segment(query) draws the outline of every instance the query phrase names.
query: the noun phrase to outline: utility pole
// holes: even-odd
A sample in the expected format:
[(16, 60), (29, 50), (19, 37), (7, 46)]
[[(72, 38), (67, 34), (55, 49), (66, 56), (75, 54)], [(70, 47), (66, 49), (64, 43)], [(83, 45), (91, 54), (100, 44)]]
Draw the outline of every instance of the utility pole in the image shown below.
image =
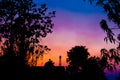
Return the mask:
[(61, 58), (63, 57), (59, 56), (59, 66), (61, 66)]

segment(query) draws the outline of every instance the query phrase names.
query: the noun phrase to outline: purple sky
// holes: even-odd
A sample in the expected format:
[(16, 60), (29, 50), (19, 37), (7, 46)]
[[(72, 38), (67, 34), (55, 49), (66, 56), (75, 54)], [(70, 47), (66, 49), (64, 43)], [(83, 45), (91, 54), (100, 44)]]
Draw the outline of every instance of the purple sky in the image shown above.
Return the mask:
[[(43, 39), (41, 43), (47, 45), (48, 45), (49, 48), (51, 48), (51, 50), (49, 54), (44, 55), (44, 57), (42, 61), (39, 61), (38, 65), (43, 65), (48, 59), (52, 59), (55, 63), (55, 65), (58, 65), (59, 63), (59, 59), (58, 59), (61, 54), (62, 58), (62, 65), (67, 65), (66, 60), (67, 51), (68, 51), (73, 47), (76, 45), (82, 45), (87, 47), (88, 49), (88, 50), (92, 56), (95, 55), (99, 56), (100, 54), (100, 49), (102, 48), (111, 49), (109, 48), (113, 48), (118, 45), (115, 45), (110, 43), (106, 44), (104, 41), (104, 38), (106, 35), (102, 29), (100, 28), (99, 23), (101, 20), (102, 19), (107, 19), (107, 17), (105, 13), (102, 8), (99, 7), (94, 4), (92, 6), (89, 2), (85, 2), (82, 0), (34, 0), (36, 4), (37, 3), (39, 5), (43, 3), (47, 4), (48, 10), (51, 11), (56, 11), (56, 16), (53, 20), (54, 25), (53, 32), (52, 34), (48, 34), (46, 38)], [(108, 74), (108, 76), (110, 75), (112, 74)], [(112, 23), (109, 24), (113, 25)]]
[[(107, 44), (104, 42), (104, 38), (106, 35), (102, 30), (99, 25), (99, 23), (103, 18), (106, 19), (106, 15), (104, 11), (99, 7), (94, 4), (92, 5), (89, 3), (82, 0), (35, 0), (35, 2), (39, 5), (44, 3), (47, 4), (48, 10), (52, 11), (56, 11), (56, 16), (53, 20), (54, 25), (53, 32), (52, 34), (48, 34), (48, 36), (47, 37), (43, 39), (42, 44), (49, 45), (47, 46), (51, 48), (51, 52), (49, 54), (45, 55), (47, 57), (44, 57), (44, 62), (50, 58), (55, 62), (55, 65), (58, 65), (58, 58), (60, 54), (62, 57), (62, 61), (63, 65), (67, 65), (66, 60), (66, 55), (67, 51), (71, 49), (71, 47), (75, 46), (76, 45), (83, 45), (87, 47), (89, 52), (92, 54), (90, 55), (97, 55), (101, 54), (99, 53), (101, 48), (110, 48), (116, 45), (112, 44)], [(38, 64), (40, 64), (39, 62)]]

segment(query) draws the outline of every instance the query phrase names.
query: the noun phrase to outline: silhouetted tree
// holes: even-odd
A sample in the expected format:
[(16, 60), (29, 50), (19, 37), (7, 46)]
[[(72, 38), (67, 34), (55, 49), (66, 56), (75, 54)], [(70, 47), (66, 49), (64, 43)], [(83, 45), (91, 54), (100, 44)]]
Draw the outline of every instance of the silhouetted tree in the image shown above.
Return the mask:
[(88, 52), (86, 47), (84, 46), (76, 46), (74, 47), (67, 52), (68, 57), (67, 60), (67, 61), (69, 64), (67, 68), (67, 74), (69, 79), (72, 80), (106, 80), (105, 73), (104, 75), (104, 70), (101, 68), (100, 59), (99, 57), (95, 57), (94, 55), (94, 57), (90, 57), (90, 56), (89, 52)]
[(89, 55), (89, 52), (88, 52), (86, 47), (84, 46), (76, 46), (74, 47), (67, 52), (67, 57), (68, 55), (67, 62), (68, 64), (69, 62), (69, 66), (74, 67), (76, 67), (77, 72), (79, 68), (79, 67), (83, 65), (86, 61)]
[[(107, 65), (106, 64), (107, 68), (111, 71), (114, 70), (119, 66), (120, 60), (120, 31), (119, 33), (120, 27), (120, 0), (97, 0), (97, 4), (101, 6), (102, 6), (102, 7), (106, 13), (109, 20), (109, 21), (113, 22), (114, 26), (109, 25), (105, 19), (101, 20), (100, 24), (101, 28), (105, 31), (107, 35), (104, 39), (106, 42), (110, 41), (110, 43), (115, 43), (113, 44), (117, 43), (117, 47), (109, 50), (106, 54), (108, 55), (106, 58), (102, 56), (101, 63), (105, 63), (106, 61)], [(102, 49), (101, 51), (104, 51), (102, 52), (103, 54), (105, 50)], [(119, 77), (116, 79), (119, 80)], [(119, 31), (116, 31), (117, 30)]]
[(84, 46), (74, 46), (76, 47), (72, 47), (72, 49), (70, 49), (67, 53), (68, 58), (67, 59), (67, 63), (69, 64), (67, 68), (68, 79), (69, 77), (71, 80), (75, 80), (74, 79), (76, 80), (80, 78), (77, 78), (81, 76), (78, 76), (78, 74), (81, 70), (84, 64), (85, 62), (86, 64), (86, 61), (89, 55), (89, 52), (88, 52), (86, 47)]
[(20, 60), (18, 60), (24, 64), (26, 63), (26, 61), (25, 59), (27, 51), (31, 52), (33, 56), (34, 53), (38, 54), (38, 52), (34, 52), (34, 48), (39, 45), (40, 39), (46, 37), (46, 36), (48, 33), (52, 33), (53, 24), (52, 21), (52, 17), (55, 17), (55, 11), (51, 12), (47, 14), (47, 9), (46, 4), (42, 4), (41, 7), (37, 7), (36, 4), (34, 4), (33, 0), (0, 0), (0, 41), (4, 42), (3, 43), (4, 51), (4, 55), (8, 58), (6, 59), (11, 58), (7, 61), (13, 60), (14, 62), (15, 57), (19, 57)]
[(102, 7), (106, 13), (109, 21), (113, 22), (114, 26), (109, 25), (107, 22), (107, 20), (103, 19), (100, 21), (100, 25), (101, 29), (103, 29), (106, 33), (107, 34), (105, 38), (104, 37), (104, 41), (108, 43), (109, 40), (110, 43), (114, 43), (115, 44), (116, 42), (118, 47), (110, 49), (111, 50), (101, 49), (101, 56), (102, 54), (101, 58), (101, 62), (102, 66), (104, 66), (105, 69), (105, 65), (109, 70), (111, 70), (115, 69), (118, 64), (119, 66), (120, 58), (119, 54), (120, 50), (120, 35), (119, 31), (115, 32), (115, 31), (120, 29), (120, 7), (119, 9), (120, 5), (120, 0), (88, 0), (91, 2), (89, 3), (95, 2), (97, 5)]

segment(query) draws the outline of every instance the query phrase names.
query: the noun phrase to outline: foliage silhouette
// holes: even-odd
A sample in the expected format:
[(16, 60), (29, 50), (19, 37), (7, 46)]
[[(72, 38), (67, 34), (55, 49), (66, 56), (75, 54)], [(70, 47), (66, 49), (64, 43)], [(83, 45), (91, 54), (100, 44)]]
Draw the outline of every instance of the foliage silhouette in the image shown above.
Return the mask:
[[(120, 8), (119, 10), (120, 5), (120, 1), (118, 0), (89, 0), (91, 4), (94, 2), (97, 4), (95, 5), (101, 6), (104, 10), (106, 13), (109, 20), (110, 21), (114, 23), (114, 27), (113, 25), (112, 27), (108, 25), (107, 21), (104, 19), (101, 20), (100, 24), (101, 28), (105, 31), (107, 35), (104, 39), (107, 43), (109, 39), (110, 43), (115, 43), (115, 42), (119, 43), (119, 39), (116, 39), (115, 37), (115, 33), (114, 35), (113, 30), (118, 29), (120, 29), (120, 16), (119, 18), (120, 14)], [(118, 38), (120, 35), (118, 34), (117, 35)], [(83, 0), (85, 1), (87, 0)]]
[[(68, 55), (67, 61), (68, 65), (67, 70), (68, 75), (72, 80), (76, 78), (77, 80), (77, 77), (78, 79), (77, 74), (80, 70), (83, 65), (86, 61), (89, 55), (89, 53), (86, 48), (85, 46), (74, 46), (76, 47), (72, 47), (72, 49), (70, 49), (67, 53), (67, 57)], [(75, 76), (76, 76), (76, 77), (75, 78)]]
[[(33, 1), (34, 0), (0, 0), (0, 40), (3, 44), (4, 55), (9, 63), (16, 61), (15, 58), (18, 57), (16, 58), (20, 60), (17, 60), (21, 62), (21, 64), (26, 64), (27, 62), (28, 61), (24, 58), (27, 56), (30, 56), (26, 54), (28, 50), (32, 55), (36, 54), (36, 55), (40, 54), (40, 55), (44, 53), (45, 52), (34, 52), (36, 46), (39, 46), (40, 40), (42, 38), (46, 37), (48, 33), (52, 33), (53, 24), (52, 22), (52, 18), (55, 17), (55, 11), (47, 13), (47, 9), (46, 4), (42, 4), (41, 7), (37, 7), (36, 3), (35, 5)], [(49, 50), (50, 49), (46, 46), (42, 49), (47, 50), (45, 49)], [(33, 60), (32, 62), (34, 62)], [(37, 57), (38, 59), (38, 56)]]
[[(72, 80), (106, 80), (106, 78), (103, 70), (100, 65), (101, 65), (100, 63), (100, 59), (99, 57), (95, 57), (94, 55), (94, 57), (90, 57), (90, 56), (89, 52), (88, 52), (86, 47), (84, 46), (74, 46), (76, 47), (72, 47), (72, 49), (70, 49), (67, 53), (68, 56), (67, 61), (69, 64), (67, 68), (67, 74), (69, 79)], [(92, 74), (91, 76), (89, 75)]]
[(112, 30), (108, 27), (106, 20), (102, 19), (104, 20), (101, 20), (100, 25), (102, 29), (106, 32), (107, 35), (108, 36), (104, 38), (104, 41), (108, 42), (108, 39), (111, 43), (115, 43), (115, 40), (113, 36), (114, 36), (114, 34)]
[[(119, 12), (120, 13), (119, 5), (120, 7), (119, 3), (120, 5), (120, 1), (118, 0), (89, 0), (92, 5), (92, 2), (95, 2), (97, 5), (102, 7), (106, 13), (108, 17), (108, 19), (112, 21), (116, 24), (117, 24), (118, 27), (120, 27), (120, 23), (119, 19), (120, 19), (118, 16), (120, 16)], [(87, 0), (83, 0), (85, 1)]]
[(105, 31), (107, 35), (104, 39), (104, 40), (107, 44), (109, 40), (110, 43), (112, 43), (116, 44), (117, 42), (117, 47), (115, 48), (113, 48), (109, 50), (105, 49), (101, 49), (101, 56), (102, 54), (101, 59), (101, 63), (103, 68), (106, 68), (104, 67), (108, 68), (108, 70), (112, 71), (113, 69), (114, 71), (119, 64), (120, 60), (120, 54), (119, 56), (120, 50), (120, 35), (119, 31), (115, 32), (115, 31), (120, 29), (120, 7), (119, 9), (120, 5), (120, 0), (89, 0), (91, 4), (94, 2), (97, 4), (95, 5), (101, 6), (103, 8), (107, 15), (109, 21), (113, 22), (113, 25), (115, 26), (108, 25), (107, 20), (103, 19), (101, 20), (100, 24), (101, 30), (102, 28), (104, 32)]
[(115, 70), (117, 66), (119, 63), (119, 54), (116, 49), (110, 49), (109, 51), (105, 49), (101, 49), (101, 57), (100, 61), (101, 67), (103, 70), (107, 68), (110, 72), (111, 71)]
[(68, 55), (67, 61), (69, 64), (69, 66), (76, 66), (77, 68), (83, 64), (87, 59), (89, 55), (89, 53), (86, 48), (85, 46), (76, 46), (74, 47), (67, 52), (67, 57)]
[[(101, 64), (99, 62), (100, 61), (100, 58), (99, 57), (96, 57), (94, 56), (94, 57), (89, 57), (85, 64), (85, 62), (82, 69), (82, 71), (81, 70), (82, 78), (83, 78), (83, 80), (107, 80), (103, 69), (101, 68)], [(91, 76), (90, 74), (92, 74)], [(88, 75), (89, 77), (87, 77)], [(90, 76), (89, 75), (90, 75)]]
[(28, 60), (27, 64), (30, 66), (37, 66), (37, 62), (40, 57), (42, 59), (44, 55), (44, 54), (49, 53), (47, 52), (51, 50), (46, 46), (41, 45), (37, 45), (36, 48), (35, 46), (33, 51), (32, 49), (30, 50), (29, 51), (26, 57), (26, 60)]
[(54, 67), (54, 63), (50, 58), (49, 61), (45, 63), (44, 67)]

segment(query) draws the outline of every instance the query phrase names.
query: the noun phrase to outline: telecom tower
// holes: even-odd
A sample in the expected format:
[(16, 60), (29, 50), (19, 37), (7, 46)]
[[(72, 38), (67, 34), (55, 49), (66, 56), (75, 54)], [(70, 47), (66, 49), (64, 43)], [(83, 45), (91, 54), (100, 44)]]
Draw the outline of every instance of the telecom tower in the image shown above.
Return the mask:
[(61, 58), (63, 57), (59, 56), (59, 66), (61, 66)]

